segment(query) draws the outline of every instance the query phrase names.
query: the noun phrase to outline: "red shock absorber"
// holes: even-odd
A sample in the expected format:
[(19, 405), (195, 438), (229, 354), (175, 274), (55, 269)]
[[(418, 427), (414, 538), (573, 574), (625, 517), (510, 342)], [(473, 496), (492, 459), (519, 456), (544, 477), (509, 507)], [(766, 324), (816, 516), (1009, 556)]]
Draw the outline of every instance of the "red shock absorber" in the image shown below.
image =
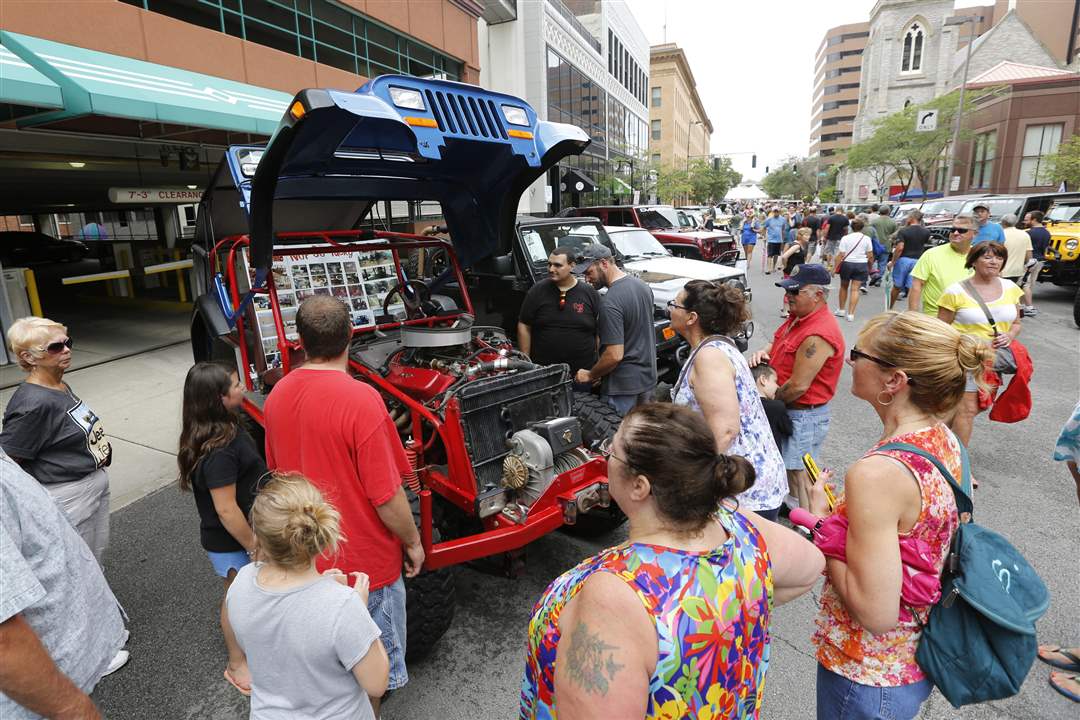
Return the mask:
[(419, 494), (422, 488), (417, 472), (418, 462), (418, 454), (415, 448), (415, 442), (411, 439), (405, 444), (405, 453), (409, 463), (410, 469), (402, 475), (406, 485), (415, 493)]

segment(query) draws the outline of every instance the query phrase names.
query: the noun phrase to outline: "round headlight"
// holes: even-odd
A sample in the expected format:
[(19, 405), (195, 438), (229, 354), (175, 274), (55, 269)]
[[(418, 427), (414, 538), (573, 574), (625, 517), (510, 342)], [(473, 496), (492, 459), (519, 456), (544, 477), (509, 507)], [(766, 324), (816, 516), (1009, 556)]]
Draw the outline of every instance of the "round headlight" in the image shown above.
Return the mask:
[(1065, 249), (1069, 251), (1075, 251), (1080, 245), (1080, 240), (1073, 238), (1066, 241), (1064, 245)]

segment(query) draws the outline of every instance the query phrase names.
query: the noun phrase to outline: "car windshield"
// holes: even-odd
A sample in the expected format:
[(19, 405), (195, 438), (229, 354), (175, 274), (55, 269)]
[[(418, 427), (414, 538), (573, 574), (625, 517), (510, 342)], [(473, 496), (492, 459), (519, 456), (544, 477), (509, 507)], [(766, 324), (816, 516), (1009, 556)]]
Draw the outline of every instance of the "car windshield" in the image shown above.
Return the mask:
[(639, 209), (638, 213), (642, 226), (647, 229), (654, 230), (675, 229), (681, 226), (678, 215), (674, 209), (669, 207), (654, 207), (656, 208)]
[(1047, 220), (1062, 222), (1080, 222), (1080, 203), (1075, 204), (1059, 204), (1052, 207), (1046, 216)]
[(922, 210), (925, 216), (929, 216), (949, 213), (956, 214), (964, 204), (965, 200), (955, 200), (945, 199), (943, 200), (937, 200), (924, 204)]
[(611, 239), (619, 253), (629, 259), (652, 257), (667, 256), (669, 253), (653, 235), (647, 231), (639, 229), (615, 232), (610, 235)]
[(693, 215), (690, 211), (680, 210), (676, 211), (678, 218), (680, 227), (693, 229), (696, 225), (695, 219)]
[(555, 247), (567, 247), (576, 252), (581, 250), (585, 245), (598, 243), (607, 245), (607, 234), (599, 224), (587, 223), (576, 223), (572, 224), (556, 224), (522, 228), (521, 235), (530, 263), (546, 265), (548, 257)]
[(1006, 214), (1018, 214), (1022, 205), (1022, 199), (1018, 198), (1002, 198), (998, 199), (986, 199), (970, 200), (965, 203), (961, 212), (972, 212), (975, 205), (986, 205), (989, 209), (991, 219), (996, 221)]

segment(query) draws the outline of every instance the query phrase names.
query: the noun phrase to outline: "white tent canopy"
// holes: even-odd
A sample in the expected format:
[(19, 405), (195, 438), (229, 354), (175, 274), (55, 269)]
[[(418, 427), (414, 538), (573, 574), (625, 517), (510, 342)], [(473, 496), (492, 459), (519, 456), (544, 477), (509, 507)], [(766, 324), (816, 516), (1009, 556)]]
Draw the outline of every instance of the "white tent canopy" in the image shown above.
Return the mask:
[(757, 200), (763, 200), (769, 197), (757, 184), (751, 183), (746, 184), (741, 184), (729, 190), (724, 199), (728, 201)]

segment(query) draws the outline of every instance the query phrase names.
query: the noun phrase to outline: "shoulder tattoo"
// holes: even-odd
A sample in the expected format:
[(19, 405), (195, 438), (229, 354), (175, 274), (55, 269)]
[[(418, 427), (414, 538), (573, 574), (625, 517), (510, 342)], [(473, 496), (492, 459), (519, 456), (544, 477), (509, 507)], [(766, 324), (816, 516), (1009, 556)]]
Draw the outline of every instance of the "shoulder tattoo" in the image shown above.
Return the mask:
[(810, 359), (816, 355), (818, 351), (818, 344), (814, 341), (810, 341), (807, 345), (803, 352), (805, 358)]
[(579, 622), (573, 631), (571, 648), (567, 660), (567, 671), (570, 678), (586, 692), (606, 695), (609, 689), (609, 683), (624, 665), (617, 663), (612, 652), (617, 647), (604, 641), (599, 634), (592, 633), (583, 622)]

